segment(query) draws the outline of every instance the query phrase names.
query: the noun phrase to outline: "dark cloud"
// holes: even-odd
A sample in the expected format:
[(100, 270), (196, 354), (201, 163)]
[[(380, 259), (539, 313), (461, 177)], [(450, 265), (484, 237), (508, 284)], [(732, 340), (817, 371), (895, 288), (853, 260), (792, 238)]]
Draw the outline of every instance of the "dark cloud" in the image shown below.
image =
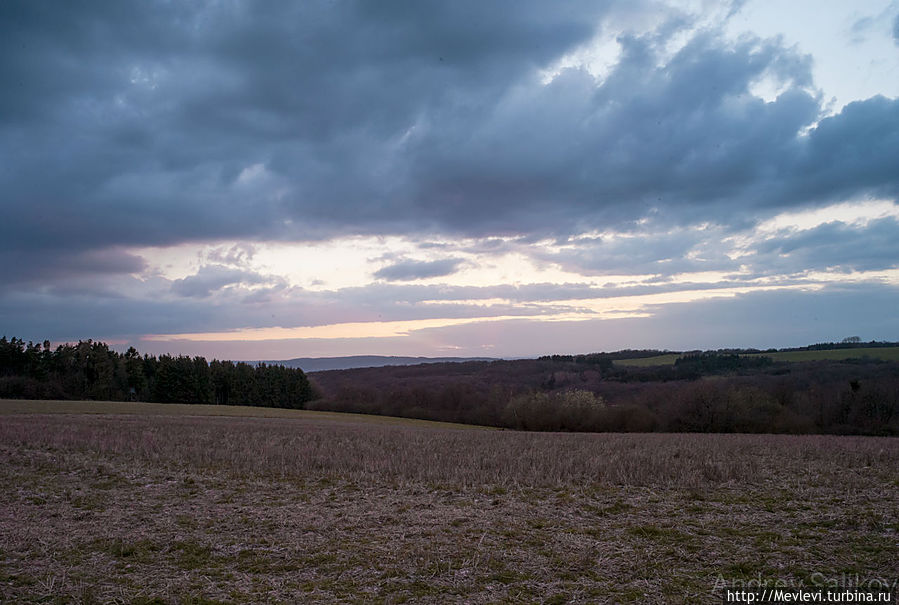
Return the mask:
[(17, 284), (41, 284), (82, 279), (91, 276), (97, 277), (140, 273), (148, 267), (146, 261), (141, 257), (118, 248), (97, 247), (99, 248), (73, 251), (60, 250), (55, 248), (30, 250), (24, 249), (0, 250), (0, 273), (7, 288)]
[(557, 250), (546, 252), (535, 250), (534, 255), (540, 259), (558, 264), (563, 269), (585, 275), (612, 275), (657, 274), (667, 277), (683, 273), (706, 271), (736, 271), (740, 265), (725, 254), (730, 250), (720, 244), (721, 230), (708, 228), (696, 229), (677, 229), (666, 232), (647, 232), (584, 240), (576, 240)]
[[(774, 40), (729, 41), (701, 29), (671, 58), (664, 53), (673, 36), (684, 36), (694, 24), (682, 15), (646, 35), (621, 34), (621, 61), (599, 82), (583, 71), (568, 69), (544, 87), (537, 73), (592, 37), (618, 9), (614, 3), (574, 3), (561, 7), (540, 2), (491, 3), (337, 2), (279, 3), (93, 3), (88, 7), (13, 1), (0, 5), (0, 73), (6, 86), (0, 105), (0, 151), (6, 160), (0, 174), (5, 220), (0, 228), (0, 248), (82, 250), (111, 245), (163, 245), (198, 239), (317, 239), (341, 233), (406, 233), (422, 230), (459, 234), (570, 232), (637, 219), (654, 209), (669, 222), (734, 221), (762, 210), (874, 193), (896, 194), (897, 102), (881, 98), (853, 104), (803, 137), (799, 133), (820, 117), (820, 101), (812, 92), (810, 59)], [(787, 86), (777, 101), (766, 103), (748, 93), (754, 82), (767, 76)]]
[(122, 337), (137, 337), (145, 333), (183, 332), (208, 329), (220, 324), (217, 309), (207, 307), (205, 314), (198, 300), (168, 300), (151, 296), (125, 298), (109, 292), (84, 290), (80, 292), (8, 292), (0, 298), (0, 324), (9, 337), (13, 335), (38, 341), (50, 338), (55, 340), (102, 339), (114, 339)]
[(677, 229), (660, 233), (647, 232), (620, 237), (570, 241), (564, 247), (550, 251), (534, 250), (534, 257), (555, 263), (564, 269), (584, 275), (657, 275), (664, 281), (676, 275), (705, 271), (730, 272), (729, 281), (749, 280), (764, 275), (790, 276), (813, 270), (834, 270), (842, 272), (883, 270), (899, 266), (899, 223), (895, 217), (886, 217), (861, 224), (849, 224), (834, 220), (809, 229), (794, 228), (781, 230), (772, 235), (760, 235), (748, 230), (740, 235), (758, 240), (745, 250), (737, 250), (721, 228)]
[(850, 103), (838, 115), (824, 119), (809, 133), (803, 153), (788, 167), (798, 175), (790, 181), (785, 181), (784, 194), (803, 200), (833, 201), (855, 197), (864, 192), (876, 196), (896, 199), (899, 194), (899, 118), (899, 99), (889, 99), (879, 96), (867, 100)]
[[(346, 220), (327, 211), (335, 200), (362, 223), (377, 218), (396, 174), (395, 141), (436, 103), (487, 104), (510, 82), (590, 37), (597, 23), (597, 8), (586, 2), (565, 11), (550, 11), (538, 4), (457, 2), (448, 4), (326, 2), (257, 4), (247, 2), (186, 5), (100, 2), (89, 7), (37, 5), (10, 1), (0, 6), (0, 74), (9, 87), (4, 91), (0, 144), (6, 156), (17, 160), (5, 167), (3, 185), (17, 230), (3, 233), (7, 245), (38, 246), (49, 240), (84, 248), (93, 235), (121, 243), (168, 243), (196, 237), (277, 236), (286, 219)], [(261, 163), (271, 165), (270, 178), (242, 187), (237, 178), (245, 168)], [(309, 237), (312, 230), (287, 228), (283, 235)]]
[(456, 272), (463, 260), (450, 258), (431, 261), (421, 261), (407, 260), (395, 263), (382, 268), (374, 273), (374, 278), (390, 281), (409, 281), (450, 275)]
[[(488, 232), (511, 220), (518, 230), (545, 230), (552, 224), (566, 231), (578, 220), (585, 226), (638, 218), (655, 206), (681, 212), (690, 205), (709, 218), (717, 220), (722, 209), (709, 210), (711, 202), (759, 206), (753, 194), (768, 185), (769, 178), (781, 172), (781, 165), (800, 152), (797, 131), (817, 117), (818, 103), (799, 87), (809, 84), (808, 62), (771, 42), (749, 41), (730, 48), (715, 37), (699, 36), (660, 67), (661, 51), (653, 40), (622, 37), (623, 58), (600, 86), (584, 71), (567, 70), (545, 87), (536, 83), (509, 91), (497, 107), (469, 129), (435, 132), (434, 137), (449, 138), (449, 146), (432, 139), (421, 145), (416, 154), (421, 199), (439, 199), (444, 222)], [(769, 105), (747, 93), (751, 83), (769, 72), (797, 86)]]
[(852, 225), (837, 221), (829, 222), (811, 229), (790, 232), (772, 237), (760, 243), (757, 248), (760, 257), (753, 259), (754, 266), (774, 273), (783, 272), (797, 272), (805, 270), (869, 271), (889, 269), (899, 266), (899, 221), (893, 217), (886, 217), (862, 226)]

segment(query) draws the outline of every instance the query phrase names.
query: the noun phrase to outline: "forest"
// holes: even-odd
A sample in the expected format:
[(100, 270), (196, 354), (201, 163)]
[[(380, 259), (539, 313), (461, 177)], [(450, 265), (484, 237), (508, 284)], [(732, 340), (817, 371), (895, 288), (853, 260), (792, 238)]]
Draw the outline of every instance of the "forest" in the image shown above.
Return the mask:
[(0, 398), (49, 399), (73, 399), (240, 405), (293, 408), (302, 408), (316, 396), (303, 370), (263, 363), (252, 365), (247, 363), (215, 360), (208, 363), (204, 357), (140, 355), (132, 346), (124, 354), (113, 351), (107, 344), (90, 340), (51, 347), (50, 342), (34, 343), (3, 336), (0, 340)]
[(313, 373), (311, 377), (324, 396), (308, 404), (311, 409), (393, 415), (530, 430), (618, 432), (675, 432), (899, 435), (899, 363), (862, 356), (842, 361), (824, 360), (779, 363), (753, 349), (682, 353), (673, 365), (629, 366), (616, 362), (658, 356), (666, 351), (625, 351), (613, 354), (555, 355), (532, 359), (356, 369)]
[[(386, 415), (537, 431), (774, 433), (899, 435), (899, 362), (864, 356), (842, 360), (778, 361), (755, 349), (681, 352), (673, 364), (640, 366), (626, 363), (672, 352), (647, 350), (579, 355), (554, 355), (531, 359), (435, 363), (314, 372), (309, 374), (277, 364), (206, 360), (202, 357), (140, 355), (133, 347), (120, 354), (101, 342), (87, 341), (55, 347), (2, 337), (0, 341), (0, 398), (126, 400), (157, 402), (246, 405)], [(895, 350), (896, 343), (836, 343), (833, 348), (846, 348)], [(825, 343), (791, 350), (827, 351)]]

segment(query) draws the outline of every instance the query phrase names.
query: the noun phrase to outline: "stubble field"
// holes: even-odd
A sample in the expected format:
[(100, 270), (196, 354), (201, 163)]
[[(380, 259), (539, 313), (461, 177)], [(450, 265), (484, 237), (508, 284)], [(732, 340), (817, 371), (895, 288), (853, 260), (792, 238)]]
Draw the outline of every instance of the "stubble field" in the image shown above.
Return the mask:
[(0, 504), (0, 599), (4, 602), (247, 603), (268, 602), (433, 602), (720, 603), (721, 586), (762, 580), (806, 584), (862, 579), (895, 580), (899, 556), (899, 439), (825, 436), (610, 434), (546, 434), (462, 429), (425, 423), (401, 424), (310, 414), (281, 418), (122, 414), (70, 414), (31, 413), (0, 401)]

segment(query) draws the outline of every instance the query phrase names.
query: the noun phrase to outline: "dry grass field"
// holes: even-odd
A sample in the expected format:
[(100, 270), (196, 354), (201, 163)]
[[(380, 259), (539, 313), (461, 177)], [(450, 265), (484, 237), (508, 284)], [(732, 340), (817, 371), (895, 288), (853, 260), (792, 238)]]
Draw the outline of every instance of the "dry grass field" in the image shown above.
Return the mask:
[(896, 579), (899, 556), (899, 439), (815, 436), (635, 434), (559, 434), (466, 430), (425, 423), (395, 423), (302, 414), (277, 418), (147, 414), (32, 413), (3, 401), (0, 422), (0, 602), (220, 603), (375, 602), (720, 603), (720, 585), (754, 580), (810, 583), (843, 578)]

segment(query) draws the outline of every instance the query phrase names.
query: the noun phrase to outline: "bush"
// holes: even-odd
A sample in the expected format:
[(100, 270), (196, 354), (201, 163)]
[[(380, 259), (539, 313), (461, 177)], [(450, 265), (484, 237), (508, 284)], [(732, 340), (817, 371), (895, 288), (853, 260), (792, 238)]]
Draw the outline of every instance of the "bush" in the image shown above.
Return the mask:
[(513, 428), (526, 430), (549, 431), (588, 431), (599, 430), (602, 414), (606, 407), (604, 400), (590, 391), (580, 390), (572, 390), (555, 393), (534, 392), (514, 396), (506, 407), (503, 416), (504, 423)]

